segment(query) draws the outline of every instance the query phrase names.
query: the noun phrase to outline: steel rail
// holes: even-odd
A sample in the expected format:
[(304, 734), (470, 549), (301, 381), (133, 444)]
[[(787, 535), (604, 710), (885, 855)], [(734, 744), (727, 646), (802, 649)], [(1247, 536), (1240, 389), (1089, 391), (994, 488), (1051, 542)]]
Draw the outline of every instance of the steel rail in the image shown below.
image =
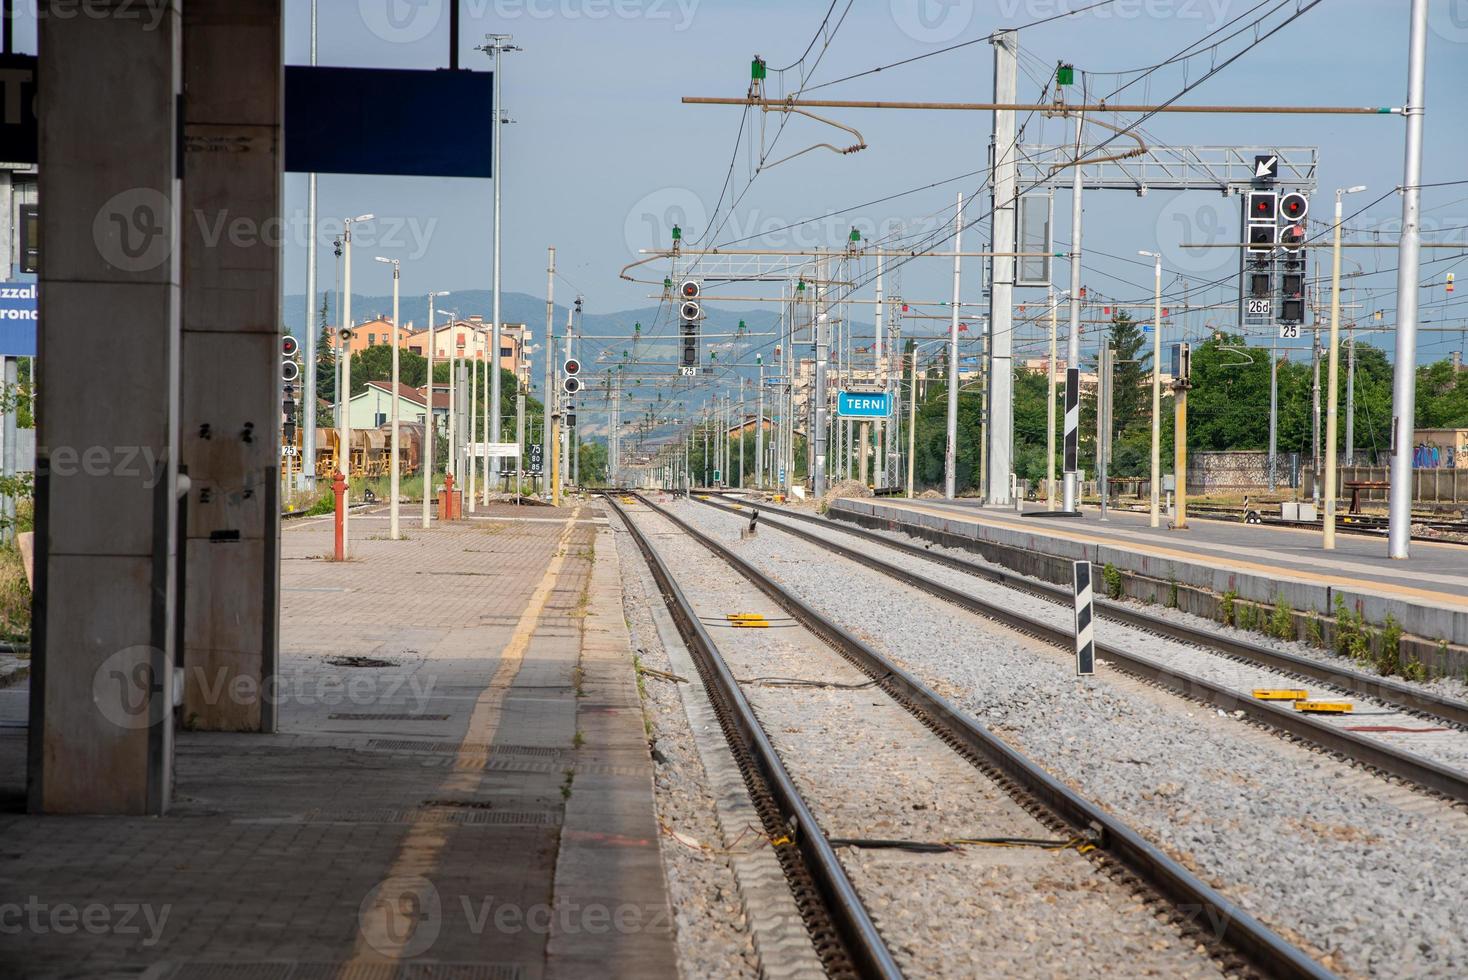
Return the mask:
[[(1459, 802), (1468, 802), (1468, 774), (1321, 722), (1310, 717), (1237, 692), (1098, 640), (1095, 645), (1097, 655), (1111, 660), (1129, 674), (1230, 712), (1241, 712), (1259, 723), (1286, 733)], [(883, 560), (791, 526), (768, 521), (769, 525), (981, 616), (998, 621), (1062, 647), (1070, 647), (1075, 640), (1069, 631), (976, 597)]]
[[(665, 562), (646, 535), (610, 492), (603, 495), (627, 528), (645, 558), (679, 630), (699, 666), (738, 761), (752, 763), (754, 770), (741, 763), (747, 781), (754, 775), (761, 785), (749, 787), (757, 803), (763, 794), (778, 807), (778, 827), (766, 829), (788, 836), (801, 859), (791, 884), (800, 899), (802, 871), (818, 891), (826, 914), (855, 973), (862, 977), (901, 978), (902, 974), (829, 842), (798, 791), (715, 644)], [(818, 952), (831, 970), (830, 949), (823, 950), (817, 931), (812, 929)], [(788, 852), (789, 846), (776, 844), (776, 853)]]
[[(1221, 636), (1104, 598), (1097, 598), (1096, 607), (1099, 617), (1221, 653), (1227, 656), (1316, 680), (1460, 727), (1468, 727), (1468, 703), (1421, 690), (1404, 683), (1295, 655), (1242, 639)], [(859, 526), (787, 510), (767, 507), (761, 510), (762, 515), (796, 519), (835, 530), (999, 584), (1069, 607), (1072, 601), (1071, 591), (1061, 586), (982, 565), (954, 556), (935, 552)], [(711, 500), (699, 500), (711, 506), (722, 506)]]
[(1098, 846), (1176, 907), (1196, 915), (1194, 920), (1214, 926), (1213, 940), (1224, 944), (1266, 976), (1286, 978), (1326, 978), (1334, 975), (1212, 888), (1106, 810), (1088, 801), (931, 689), (928, 685), (828, 619), (711, 537), (639, 495), (644, 504), (670, 521), (741, 574), (806, 627), (816, 633), (873, 678), (900, 703), (961, 752), (985, 768), (992, 769), (1076, 833), (1095, 835)]

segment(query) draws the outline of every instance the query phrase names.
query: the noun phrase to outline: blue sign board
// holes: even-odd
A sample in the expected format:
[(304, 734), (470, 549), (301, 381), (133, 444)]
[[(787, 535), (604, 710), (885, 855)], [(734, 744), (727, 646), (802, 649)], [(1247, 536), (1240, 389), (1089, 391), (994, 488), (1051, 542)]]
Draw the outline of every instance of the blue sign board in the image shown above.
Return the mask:
[(492, 72), (289, 66), (285, 67), (285, 170), (293, 172), (491, 178), (492, 140)]
[(35, 357), (37, 349), (38, 288), (36, 283), (11, 283), (0, 283), (0, 355)]
[(892, 400), (890, 394), (882, 392), (854, 392), (840, 391), (838, 395), (837, 412), (839, 417), (848, 418), (886, 418), (892, 413)]

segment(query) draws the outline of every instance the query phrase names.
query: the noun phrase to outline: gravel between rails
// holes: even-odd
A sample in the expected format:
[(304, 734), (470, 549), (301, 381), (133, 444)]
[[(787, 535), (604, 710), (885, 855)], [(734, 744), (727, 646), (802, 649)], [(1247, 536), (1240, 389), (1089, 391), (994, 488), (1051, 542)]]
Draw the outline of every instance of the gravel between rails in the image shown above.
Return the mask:
[[(665, 834), (660, 838), (664, 870), (676, 923), (676, 946), (680, 975), (686, 977), (759, 978), (759, 959), (748, 930), (734, 875), (727, 858), (714, 851), (698, 850)], [(640, 683), (644, 714), (653, 750), (656, 810), (660, 823), (687, 837), (719, 848), (725, 846), (715, 813), (715, 805), (675, 682), (648, 677)], [(615, 540), (623, 569), (623, 605), (632, 645), (642, 665), (667, 673), (673, 671), (648, 605), (663, 600), (655, 593), (648, 595), (642, 556), (628, 534), (618, 528), (614, 518)]]
[[(1335, 654), (1303, 642), (1283, 640), (1258, 632), (1240, 629), (1180, 610), (1150, 605), (1128, 598), (1126, 605), (1196, 628), (1213, 631), (1222, 636), (1252, 642), (1331, 666), (1354, 666), (1350, 661)], [(868, 529), (879, 535), (908, 543), (920, 543), (933, 552), (959, 558), (1010, 575), (1019, 574), (1010, 569), (988, 560), (976, 552), (930, 543), (902, 532), (874, 528)], [(1468, 678), (1441, 676), (1422, 681), (1393, 677), (1396, 682), (1440, 696), (1468, 701)], [(761, 502), (757, 504), (763, 513), (778, 514), (783, 511), (814, 515), (813, 507), (800, 508)], [(844, 522), (830, 521), (828, 526), (839, 530)], [(800, 526), (813, 529), (818, 526), (802, 520)]]
[(1070, 656), (777, 531), (739, 541), (740, 518), (693, 502), (672, 505), (678, 516), (710, 532), (822, 612), (920, 676), (1080, 792), (1116, 813), (1250, 911), (1333, 969), (1361, 976), (1461, 976), (1468, 972), (1468, 865), (1456, 858), (1468, 847), (1468, 821), (1461, 810), (1351, 769), (1344, 763), (1105, 670), (1090, 682), (1077, 682)]
[[(957, 838), (1011, 836), (1053, 839), (1054, 835), (878, 688), (865, 685), (869, 678), (804, 629), (795, 625), (765, 596), (665, 520), (639, 508), (632, 516), (648, 531), (712, 634), (735, 676), (746, 681), (745, 692), (789, 772), (829, 836), (939, 841)], [(1219, 976), (1220, 968), (1197, 941), (1182, 934), (1126, 886), (1112, 880), (1076, 851), (972, 846), (940, 855), (840, 847), (841, 859), (899, 964), (910, 976)], [(722, 618), (732, 612), (761, 612), (773, 623), (770, 629), (729, 629)], [(777, 686), (756, 680), (773, 677), (864, 686), (854, 689)]]
[[(1397, 726), (1410, 729), (1447, 729), (1422, 732), (1355, 732), (1362, 736), (1462, 771), (1468, 771), (1468, 731), (1453, 725), (1430, 721), (1389, 703), (1377, 701), (1316, 680), (1306, 680), (1266, 667), (1245, 662), (1209, 649), (1103, 619), (1096, 626), (1098, 639), (1124, 647), (1127, 651), (1182, 670), (1194, 676), (1246, 694), (1257, 688), (1305, 687), (1313, 698), (1354, 702), (1356, 710), (1349, 714), (1315, 716), (1316, 720), (1341, 729), (1365, 726)], [(1070, 629), (1073, 613), (1070, 608), (951, 568), (894, 551), (880, 550), (877, 556), (886, 562), (1062, 628)], [(838, 525), (825, 526), (791, 520), (793, 526), (851, 548), (871, 549), (871, 542), (844, 532)], [(1192, 616), (1205, 630), (1208, 622)], [(777, 527), (778, 512), (768, 524)]]

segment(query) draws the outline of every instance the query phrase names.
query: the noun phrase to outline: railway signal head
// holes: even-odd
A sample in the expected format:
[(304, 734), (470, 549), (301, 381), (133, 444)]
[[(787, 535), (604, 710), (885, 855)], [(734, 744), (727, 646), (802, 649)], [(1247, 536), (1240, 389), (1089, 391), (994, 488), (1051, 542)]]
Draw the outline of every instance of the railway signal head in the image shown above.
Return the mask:
[(572, 358), (567, 358), (563, 366), (563, 371), (566, 376), (573, 377), (579, 374), (581, 367), (579, 360)]
[(1279, 196), (1275, 191), (1250, 191), (1248, 195), (1248, 221), (1253, 222), (1266, 222), (1273, 223), (1277, 220)]
[(1248, 229), (1248, 251), (1252, 253), (1267, 253), (1272, 251), (1277, 243), (1278, 230), (1274, 224), (1251, 224)]
[(1279, 234), (1279, 243), (1285, 250), (1293, 252), (1301, 248), (1305, 243), (1307, 235), (1303, 222), (1284, 225)]
[(1308, 211), (1308, 198), (1303, 194), (1296, 192), (1291, 192), (1283, 196), (1279, 203), (1280, 214), (1286, 219), (1298, 222), (1304, 219)]
[(289, 384), (297, 380), (301, 373), (296, 357), (299, 350), (299, 343), (293, 335), (287, 334), (281, 338), (281, 379), (283, 383)]
[(564, 378), (562, 383), (564, 391), (569, 395), (574, 395), (580, 392), (582, 388), (582, 381), (577, 377), (573, 375)]

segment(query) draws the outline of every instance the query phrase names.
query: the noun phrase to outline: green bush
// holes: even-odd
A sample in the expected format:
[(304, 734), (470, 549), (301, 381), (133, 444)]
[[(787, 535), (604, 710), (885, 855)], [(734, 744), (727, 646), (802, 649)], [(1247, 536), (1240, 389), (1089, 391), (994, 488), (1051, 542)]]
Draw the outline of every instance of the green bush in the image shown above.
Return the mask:
[(1229, 626), (1234, 626), (1237, 608), (1237, 593), (1231, 588), (1223, 594), (1220, 603), (1220, 619), (1223, 624)]
[(1107, 563), (1103, 569), (1103, 578), (1106, 594), (1113, 600), (1121, 600), (1123, 593), (1123, 584), (1121, 572), (1111, 563)]
[(1375, 667), (1380, 675), (1389, 676), (1402, 670), (1400, 655), (1400, 645), (1404, 630), (1392, 615), (1387, 614), (1381, 636), (1381, 642), (1375, 658)]

